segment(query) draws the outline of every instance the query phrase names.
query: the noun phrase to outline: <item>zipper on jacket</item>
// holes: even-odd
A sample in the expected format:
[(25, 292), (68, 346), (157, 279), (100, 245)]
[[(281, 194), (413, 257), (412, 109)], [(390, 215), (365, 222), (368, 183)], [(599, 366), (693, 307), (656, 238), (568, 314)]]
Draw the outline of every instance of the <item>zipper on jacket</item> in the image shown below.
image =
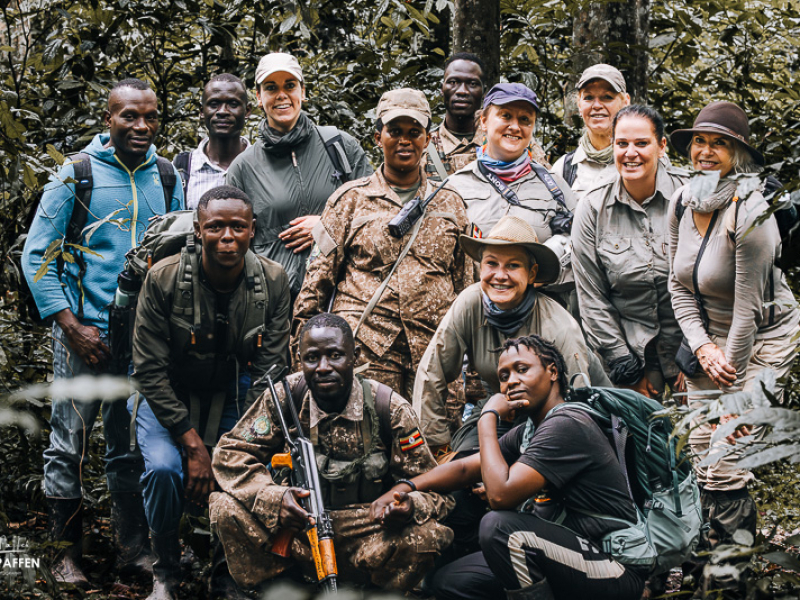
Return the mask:
[(300, 186), (301, 192), (300, 206), (301, 212), (301, 216), (306, 216), (304, 215), (310, 214), (305, 204), (305, 200), (307, 197), (301, 171), (297, 160), (296, 155), (293, 149), (291, 153), (292, 161), (293, 165), (297, 174)]
[(136, 234), (138, 219), (138, 198), (137, 189), (135, 181), (135, 173), (141, 168), (151, 163), (149, 159), (131, 171), (129, 170), (125, 164), (121, 161), (120, 161), (116, 153), (112, 156), (128, 174), (130, 179), (130, 183), (132, 191), (133, 205), (133, 213), (131, 227), (131, 248), (137, 247), (137, 239)]

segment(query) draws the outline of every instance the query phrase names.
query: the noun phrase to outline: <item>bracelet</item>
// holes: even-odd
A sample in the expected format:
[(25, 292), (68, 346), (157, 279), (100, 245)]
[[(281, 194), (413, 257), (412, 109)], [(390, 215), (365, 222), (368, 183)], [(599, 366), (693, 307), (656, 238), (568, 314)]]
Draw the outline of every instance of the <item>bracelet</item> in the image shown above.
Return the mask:
[(493, 409), (483, 409), (481, 413), (479, 419), (487, 414), (493, 414), (497, 417), (498, 423), (501, 419), (500, 415), (498, 411)]
[(417, 492), (417, 487), (412, 481), (405, 479), (401, 479), (396, 481), (396, 484), (404, 484), (408, 485), (411, 489), (411, 491)]

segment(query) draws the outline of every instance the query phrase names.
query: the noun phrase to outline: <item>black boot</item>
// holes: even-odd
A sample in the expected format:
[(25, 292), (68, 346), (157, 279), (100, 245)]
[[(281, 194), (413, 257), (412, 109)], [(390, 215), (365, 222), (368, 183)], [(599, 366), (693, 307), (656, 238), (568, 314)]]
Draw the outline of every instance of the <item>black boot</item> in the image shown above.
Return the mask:
[(246, 596), (242, 594), (240, 589), (232, 577), (229, 571), (227, 560), (224, 553), (224, 549), (220, 541), (215, 538), (212, 543), (213, 549), (210, 579), (209, 582), (209, 600), (245, 600)]
[(554, 595), (546, 579), (544, 579), (528, 587), (517, 590), (506, 590), (507, 600), (554, 600)]
[(148, 533), (148, 528), (141, 494), (133, 492), (111, 492), (111, 523), (118, 554), (117, 561), (117, 568), (120, 576), (145, 577), (149, 578), (153, 576), (153, 564)]
[(180, 580), (180, 544), (177, 530), (161, 534), (151, 533), (151, 544), (155, 560), (153, 564), (153, 590), (146, 600), (176, 600), (176, 595)]
[(55, 581), (84, 588), (88, 588), (90, 584), (82, 570), (80, 563), (82, 554), (82, 518), (83, 514), (82, 499), (66, 499), (48, 498), (48, 532), (50, 540), (56, 542), (69, 542), (68, 546), (57, 551), (54, 556), (52, 571)]

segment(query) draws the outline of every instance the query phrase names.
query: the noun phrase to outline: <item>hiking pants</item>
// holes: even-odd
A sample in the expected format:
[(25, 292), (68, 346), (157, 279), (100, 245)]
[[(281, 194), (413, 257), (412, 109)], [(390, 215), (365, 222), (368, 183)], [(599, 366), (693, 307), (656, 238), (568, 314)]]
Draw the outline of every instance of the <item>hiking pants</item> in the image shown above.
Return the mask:
[[(168, 430), (160, 424), (146, 400), (141, 396), (136, 416), (136, 436), (144, 459), (145, 469), (141, 479), (144, 488), (143, 492), (145, 512), (150, 530), (157, 535), (177, 530), (184, 510), (184, 476), (183, 451), (181, 447), (172, 437)], [(235, 382), (231, 382), (217, 432), (216, 441), (233, 428), (244, 413), (245, 398), (250, 385), (250, 374), (240, 374), (237, 398)], [(128, 411), (132, 412), (135, 395), (128, 400)], [(212, 449), (208, 448), (211, 456)]]
[[(45, 495), (50, 498), (74, 499), (82, 497), (83, 469), (88, 463), (89, 437), (98, 414), (102, 415), (106, 448), (105, 467), (109, 492), (138, 492), (141, 488), (139, 481), (144, 468), (139, 450), (130, 451), (130, 416), (125, 407), (125, 398), (106, 403), (100, 400), (84, 401), (68, 397), (52, 399), (50, 445), (44, 453), (44, 475)], [(69, 379), (83, 375), (96, 375), (84, 361), (71, 349), (61, 328), (52, 324), (54, 380)], [(107, 343), (106, 335), (101, 333), (103, 341)]]
[(443, 567), (434, 575), (431, 587), (437, 600), (484, 600), (488, 598), (499, 598), (503, 589), (516, 590), (528, 587), (544, 579), (548, 581), (556, 599), (567, 600), (586, 598), (593, 600), (640, 600), (644, 585), (644, 577), (633, 569), (627, 568), (601, 552), (589, 541), (566, 528), (544, 520), (537, 516), (509, 511), (492, 511), (482, 518), (480, 529), (480, 544), (483, 552), (472, 554)]

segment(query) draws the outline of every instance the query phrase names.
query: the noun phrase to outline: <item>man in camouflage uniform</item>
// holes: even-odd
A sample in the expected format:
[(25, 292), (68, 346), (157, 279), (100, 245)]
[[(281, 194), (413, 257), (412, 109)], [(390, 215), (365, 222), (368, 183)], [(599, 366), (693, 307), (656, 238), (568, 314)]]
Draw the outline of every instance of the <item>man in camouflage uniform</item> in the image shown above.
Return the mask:
[[(481, 105), (484, 93), (484, 70), (482, 61), (477, 55), (467, 52), (457, 52), (445, 62), (441, 91), (445, 108), (445, 115), (443, 121), (431, 134), (431, 139), (427, 149), (426, 174), (431, 181), (439, 182), (475, 160), (477, 148), (484, 143), (485, 136), (480, 123)], [(536, 140), (532, 138), (530, 148), (536, 161), (549, 168), (544, 151)]]
[[(435, 557), (452, 541), (452, 530), (439, 524), (453, 506), (452, 498), (434, 493), (404, 493), (395, 507), (379, 515), (370, 515), (370, 503), (398, 482), (426, 472), (436, 464), (419, 431), (417, 419), (407, 401), (381, 384), (354, 376), (354, 366), (360, 352), (347, 321), (327, 312), (309, 319), (300, 335), (300, 359), (303, 371), (287, 378), (293, 397), (286, 399), (283, 385), (275, 387), (288, 422), (287, 401), (299, 407), (300, 426), (314, 444), (325, 506), (333, 521), (335, 550), (340, 581), (352, 584), (370, 584), (383, 588), (410, 590), (432, 566)], [(300, 532), (308, 525), (310, 516), (300, 505), (309, 492), (285, 485), (282, 470), (273, 477), (268, 467), (274, 454), (288, 451), (272, 394), (265, 393), (216, 447), (213, 462), (215, 476), (223, 492), (212, 494), (210, 513), (212, 527), (224, 545), (233, 578), (243, 587), (254, 588), (291, 569), (286, 575), (315, 572), (306, 536), (300, 534), (293, 539), (287, 559), (270, 553), (281, 529)], [(354, 463), (359, 466), (346, 477), (337, 476)], [(410, 499), (410, 510), (400, 508)]]
[(328, 201), (320, 222), (314, 230), (315, 246), (303, 285), (296, 301), (291, 350), (296, 361), (300, 327), (312, 316), (326, 310), (334, 296), (331, 311), (349, 322), (362, 348), (361, 363), (370, 362), (367, 375), (410, 398), (418, 364), (440, 321), (457, 295), (474, 281), (472, 264), (458, 244), (458, 236), (469, 229), (463, 199), (447, 185), (433, 196), (422, 218), (401, 238), (391, 236), (386, 226), (413, 198), (426, 199), (436, 190), (421, 165), (425, 148), (429, 140), (430, 110), (424, 95), (416, 90), (400, 89), (384, 93), (378, 105), (375, 140), (384, 152), (384, 163), (373, 175), (345, 184)]

